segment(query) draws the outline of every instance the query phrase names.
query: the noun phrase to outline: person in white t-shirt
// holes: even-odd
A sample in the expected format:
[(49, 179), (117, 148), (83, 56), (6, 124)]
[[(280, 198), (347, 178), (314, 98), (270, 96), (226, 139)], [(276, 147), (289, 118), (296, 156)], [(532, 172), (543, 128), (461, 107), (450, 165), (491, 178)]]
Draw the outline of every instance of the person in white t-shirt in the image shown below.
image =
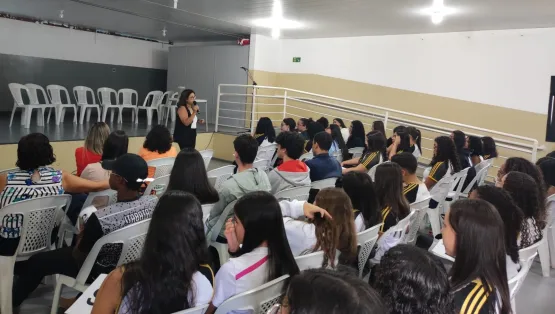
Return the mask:
[(109, 274), (98, 291), (92, 311), (93, 314), (134, 313), (171, 313), (195, 307), (209, 303), (212, 298), (214, 277), (211, 267), (207, 263), (209, 257), (202, 219), (202, 211), (201, 204), (192, 194), (180, 191), (172, 190), (165, 193), (160, 199), (153, 213), (144, 245), (142, 254), (139, 260), (118, 268)]
[(367, 173), (354, 172), (350, 172), (343, 176), (342, 183), (343, 189), (349, 197), (352, 203), (355, 222), (356, 231), (361, 232), (380, 223), (380, 210), (373, 182)]
[(279, 205), (274, 196), (267, 192), (252, 192), (239, 199), (234, 208), (234, 218), (229, 219), (226, 223), (225, 233), (230, 253), (236, 257), (232, 258), (219, 269), (215, 281), (215, 293), (211, 303), (205, 314), (213, 314), (222, 303), (231, 297), (260, 286), (265, 283), (285, 275), (293, 276), (299, 274), (299, 269), (295, 261), (285, 234), (285, 230)]
[(391, 162), (398, 164), (401, 167), (404, 187), (403, 188), (403, 193), (409, 204), (417, 203), (422, 201), (431, 197), (430, 193), (427, 187), (423, 182), (419, 180), (416, 174), (418, 163), (416, 158), (413, 154), (409, 153), (399, 153), (391, 157)]

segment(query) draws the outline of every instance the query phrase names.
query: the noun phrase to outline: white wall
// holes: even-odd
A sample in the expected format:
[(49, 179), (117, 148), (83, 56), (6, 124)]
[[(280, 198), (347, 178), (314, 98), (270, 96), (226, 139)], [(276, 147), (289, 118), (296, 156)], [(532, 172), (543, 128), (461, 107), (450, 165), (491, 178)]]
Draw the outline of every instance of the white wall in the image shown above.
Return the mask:
[[(310, 39), (288, 39), (276, 41), (266, 37), (262, 41), (257, 34), (254, 68), (260, 70), (290, 73), (310, 73), (447, 97), (540, 113), (547, 113), (550, 77), (555, 74), (555, 28), (540, 29), (490, 31), (413, 35)], [(292, 63), (292, 57), (302, 57), (302, 63)]]
[(167, 69), (167, 59), (168, 45), (164, 44), (113, 36), (49, 26), (14, 20), (0, 18), (0, 53), (36, 57), (97, 63), (130, 66), (148, 68)]

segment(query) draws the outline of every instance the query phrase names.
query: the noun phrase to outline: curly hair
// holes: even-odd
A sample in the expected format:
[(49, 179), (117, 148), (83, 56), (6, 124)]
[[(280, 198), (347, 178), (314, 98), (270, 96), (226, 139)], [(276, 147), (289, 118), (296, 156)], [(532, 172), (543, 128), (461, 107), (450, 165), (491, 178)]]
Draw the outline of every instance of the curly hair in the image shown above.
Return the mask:
[(449, 161), (452, 167), (454, 174), (462, 170), (456, 148), (454, 143), (452, 139), (447, 136), (440, 136), (435, 138), (435, 144), (438, 145), (431, 162), (429, 166), (432, 166), (438, 162), (444, 162)]
[(41, 167), (50, 165), (56, 161), (52, 146), (51, 145), (47, 136), (41, 133), (32, 133), (22, 137), (18, 143), (17, 154), (18, 160), (17, 158), (16, 166), (23, 170), (29, 171)]
[(319, 191), (316, 197), (314, 204), (327, 210), (333, 218), (333, 220), (326, 219), (316, 216), (314, 220), (315, 230), (317, 241), (312, 252), (324, 251), (324, 259), (322, 263), (322, 267), (326, 267), (330, 264), (333, 269), (335, 267), (336, 251), (340, 250), (339, 262), (342, 264), (350, 264), (356, 258), (357, 250), (357, 238), (353, 215), (353, 210), (351, 202), (348, 195), (341, 189), (337, 188), (326, 188)]
[(170, 132), (166, 126), (160, 125), (155, 125), (148, 133), (142, 146), (149, 151), (154, 152), (158, 152), (159, 154), (163, 154), (170, 150), (172, 146), (172, 137)]

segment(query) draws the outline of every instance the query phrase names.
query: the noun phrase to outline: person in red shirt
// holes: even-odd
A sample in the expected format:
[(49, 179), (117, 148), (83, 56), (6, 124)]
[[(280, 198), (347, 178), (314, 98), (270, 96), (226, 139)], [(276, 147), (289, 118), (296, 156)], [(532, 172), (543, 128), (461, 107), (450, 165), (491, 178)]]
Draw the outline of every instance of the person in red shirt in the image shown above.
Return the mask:
[(99, 162), (101, 161), (103, 150), (103, 146), (110, 133), (109, 126), (104, 122), (95, 122), (91, 127), (85, 140), (83, 147), (80, 147), (75, 150), (75, 155), (77, 170), (77, 176), (80, 176), (82, 172), (88, 164)]
[(281, 132), (276, 139), (278, 146), (277, 153), (278, 157), (283, 159), (283, 163), (268, 174), (269, 181), (272, 187), (272, 193), (274, 194), (283, 190), (296, 187), (310, 186), (311, 182), (309, 169), (305, 163), (299, 159), (303, 153), (304, 141), (298, 133), (290, 132)]

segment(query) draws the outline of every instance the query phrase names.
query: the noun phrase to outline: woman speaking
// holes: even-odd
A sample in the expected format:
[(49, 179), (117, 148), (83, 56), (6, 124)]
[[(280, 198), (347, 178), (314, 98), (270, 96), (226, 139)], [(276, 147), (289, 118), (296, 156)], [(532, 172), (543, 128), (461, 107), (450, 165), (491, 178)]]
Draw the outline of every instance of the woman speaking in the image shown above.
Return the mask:
[(195, 92), (190, 89), (186, 89), (181, 94), (177, 106), (178, 119), (176, 121), (174, 132), (174, 141), (178, 143), (181, 149), (188, 148), (195, 148), (197, 132), (196, 133), (197, 123), (203, 124), (206, 122), (202, 119), (198, 119), (197, 115), (199, 108), (195, 101), (196, 97)]

